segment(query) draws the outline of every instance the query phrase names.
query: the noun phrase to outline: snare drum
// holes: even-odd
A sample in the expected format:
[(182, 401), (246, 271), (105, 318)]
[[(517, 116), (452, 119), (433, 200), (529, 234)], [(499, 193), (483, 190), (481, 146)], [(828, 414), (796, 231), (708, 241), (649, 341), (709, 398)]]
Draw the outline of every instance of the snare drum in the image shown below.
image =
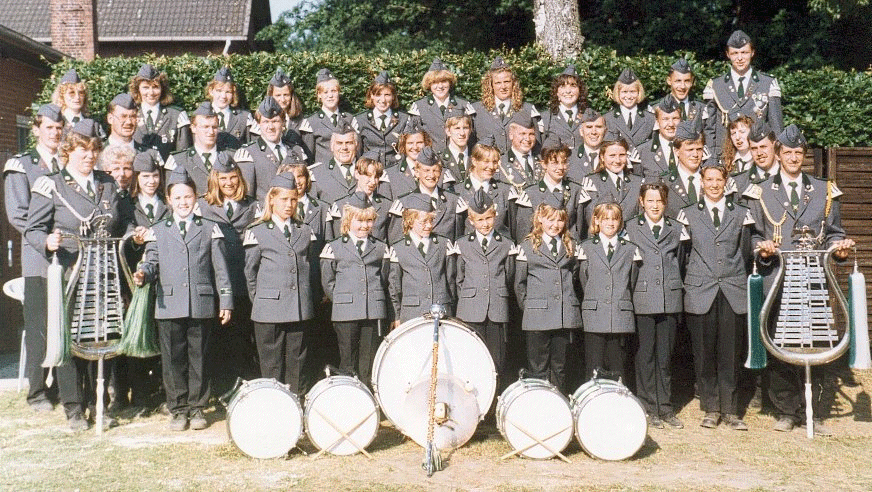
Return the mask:
[(355, 377), (341, 376), (337, 375), (325, 378), (315, 384), (305, 397), (305, 413), (306, 433), (312, 443), (319, 449), (335, 455), (349, 455), (354, 454), (365, 448), (374, 440), (378, 431), (380, 419), (375, 400), (368, 388)]
[(302, 434), (303, 426), (303, 416), (298, 397), (288, 390), (288, 386), (280, 383), (272, 378), (262, 378), (241, 383), (234, 389), (227, 405), (227, 429), (231, 439), (238, 448), (248, 456), (261, 459), (284, 457), (297, 443)]
[[(428, 317), (420, 317), (405, 322), (386, 336), (375, 355), (372, 373), (373, 388), (380, 408), (395, 427), (410, 437), (410, 429), (417, 426), (412, 422), (407, 422), (405, 417), (410, 407), (428, 408), (425, 403), (407, 402), (416, 387), (420, 387), (421, 381), (427, 381), (428, 390), (431, 374), (433, 339), (433, 320)], [(448, 398), (455, 396), (462, 401), (447, 401), (448, 407), (468, 408), (467, 400), (470, 394), (477, 403), (475, 424), (481, 419), (490, 407), (496, 391), (496, 372), (494, 363), (486, 346), (474, 332), (457, 319), (447, 318), (440, 321), (438, 364), (438, 378), (452, 381), (448, 386), (460, 387), (462, 391), (445, 392)], [(439, 383), (437, 390), (444, 385)]]
[(544, 459), (551, 458), (566, 448), (572, 438), (573, 430), (573, 421), (569, 402), (565, 396), (559, 392), (555, 386), (544, 380), (528, 378), (519, 380), (509, 386), (498, 399), (496, 410), (496, 422), (499, 431), (520, 455), (536, 459)]
[(576, 436), (583, 449), (593, 457), (605, 460), (622, 460), (632, 457), (642, 446), (647, 435), (647, 423), (644, 409), (639, 401), (622, 383), (607, 379), (594, 378), (577, 389), (571, 398)]

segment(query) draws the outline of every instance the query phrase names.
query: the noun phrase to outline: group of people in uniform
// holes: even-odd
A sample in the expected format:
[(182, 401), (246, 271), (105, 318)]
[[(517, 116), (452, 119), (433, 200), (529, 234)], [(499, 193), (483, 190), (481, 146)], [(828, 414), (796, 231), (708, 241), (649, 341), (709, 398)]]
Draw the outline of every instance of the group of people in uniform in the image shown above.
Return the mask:
[[(29, 404), (36, 410), (50, 410), (57, 396), (73, 429), (86, 429), (94, 413), (93, 364), (77, 358), (57, 368), (58, 396), (45, 384), (46, 268), (52, 255), (69, 268), (77, 252), (64, 233), (89, 235), (94, 217), (108, 215), (111, 234), (130, 237), (128, 253), (136, 286), (154, 283), (160, 362), (119, 357), (112, 366), (110, 414), (127, 405), (149, 405), (148, 397), (162, 390), (172, 430), (204, 429), (212, 387), (227, 389), (234, 378), (272, 377), (301, 393), (327, 362), (367, 383), (379, 340), (390, 330), (441, 303), (485, 341), (505, 387), (510, 359), (521, 359), (527, 376), (549, 380), (565, 393), (578, 380), (609, 373), (634, 386), (653, 426), (683, 428), (672, 406), (671, 362), (679, 329), (689, 332), (703, 427), (747, 430), (737, 396), (747, 303), (746, 281), (755, 248), (763, 259), (762, 273), (772, 275), (774, 252), (797, 247), (790, 231), (806, 226), (837, 247), (836, 258), (844, 259), (853, 245), (841, 228), (837, 186), (801, 171), (807, 143), (795, 124), (784, 128), (778, 80), (753, 68), (754, 44), (739, 30), (726, 43), (730, 71), (707, 82), (702, 101), (693, 97), (694, 73), (687, 60), (677, 60), (666, 73), (667, 96), (648, 104), (641, 82), (630, 68), (620, 74), (611, 93), (615, 106), (602, 114), (589, 105), (584, 81), (571, 65), (553, 79), (548, 107), (540, 111), (526, 99), (516, 72), (498, 56), (482, 76), (481, 100), (472, 103), (454, 92), (458, 78), (437, 58), (421, 79), (424, 96), (401, 110), (396, 86), (385, 71), (375, 76), (358, 115), (342, 110), (341, 83), (326, 67), (316, 74), (317, 111), (307, 116), (289, 76), (279, 68), (253, 113), (239, 106), (239, 91), (230, 68), (220, 68), (205, 88), (206, 100), (190, 113), (174, 106), (167, 75), (146, 64), (107, 106), (108, 135), (88, 114), (87, 86), (72, 69), (60, 79), (51, 104), (42, 105), (32, 119), (36, 146), (8, 160), (4, 169), (7, 219), (21, 232)], [(803, 420), (799, 374), (776, 360), (766, 386), (777, 415), (776, 430), (788, 431)], [(322, 347), (335, 336), (335, 353)]]

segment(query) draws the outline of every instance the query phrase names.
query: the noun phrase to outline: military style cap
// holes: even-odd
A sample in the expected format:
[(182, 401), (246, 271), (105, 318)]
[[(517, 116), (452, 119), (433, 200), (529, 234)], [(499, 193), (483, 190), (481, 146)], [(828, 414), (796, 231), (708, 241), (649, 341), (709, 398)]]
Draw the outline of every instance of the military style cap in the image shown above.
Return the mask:
[(624, 69), (618, 77), (618, 81), (625, 85), (631, 84), (637, 81), (638, 77), (632, 69), (628, 67)]
[(282, 114), (283, 110), (277, 101), (271, 96), (266, 96), (259, 105), (257, 109), (258, 113), (263, 117), (268, 118), (274, 118)]
[(416, 118), (409, 118), (405, 126), (402, 131), (402, 134), (411, 134), (424, 133), (425, 131), (420, 121)]
[(485, 192), (483, 188), (479, 188), (473, 195), (472, 198), (467, 205), (471, 211), (477, 214), (483, 214), (493, 207), (495, 206), (492, 198), (489, 194)]
[(427, 146), (422, 149), (418, 156), (417, 162), (421, 165), (429, 167), (440, 163), (441, 162), (436, 152), (431, 147)]
[(621, 133), (615, 129), (608, 128), (604, 136), (603, 142), (614, 142), (623, 139)]
[(76, 70), (74, 69), (70, 69), (62, 76), (59, 82), (61, 84), (77, 84), (82, 82)]
[(671, 93), (666, 96), (660, 100), (656, 107), (661, 111), (665, 113), (672, 113), (680, 110), (680, 105), (674, 98)]
[(230, 69), (228, 66), (224, 66), (218, 70), (213, 77), (213, 80), (219, 82), (225, 82), (232, 83), (234, 82), (232, 74)]
[(695, 119), (691, 120), (683, 121), (677, 125), (675, 137), (675, 140), (686, 141), (694, 141), (699, 139), (702, 134), (702, 128), (699, 120)]
[(237, 169), (237, 165), (233, 159), (229, 152), (219, 152), (216, 156), (215, 161), (212, 165), (212, 170), (221, 173), (227, 173), (232, 172)]
[(72, 132), (87, 138), (99, 138), (101, 134), (99, 124), (95, 120), (88, 118), (83, 118), (72, 127)]
[(167, 185), (182, 184), (187, 184), (192, 182), (184, 166), (178, 166), (172, 170), (167, 180)]
[(561, 74), (561, 75), (565, 75), (576, 76), (579, 74), (577, 74), (575, 65), (571, 64), (565, 68)]
[(63, 122), (63, 116), (61, 110), (57, 105), (53, 104), (45, 104), (40, 106), (36, 114), (37, 116), (41, 116), (55, 122)]
[(527, 129), (531, 129), (534, 125), (531, 117), (529, 113), (525, 111), (516, 111), (510, 119), (510, 124), (515, 124)]
[(114, 107), (121, 107), (128, 110), (132, 110), (137, 108), (137, 105), (133, 98), (127, 93), (120, 93), (114, 97), (111, 101), (111, 105)]
[(163, 161), (158, 151), (154, 149), (148, 149), (144, 151), (137, 153), (133, 161), (133, 170), (136, 172), (154, 172), (159, 170)]
[(270, 79), (269, 84), (274, 87), (284, 87), (288, 85), (291, 81), (287, 74), (283, 70), (282, 68), (278, 68), (272, 78)]
[(795, 124), (791, 124), (780, 133), (777, 138), (780, 143), (785, 146), (791, 148), (807, 147), (807, 141), (799, 128)]
[(676, 72), (684, 74), (693, 73), (689, 63), (685, 58), (681, 58), (673, 63), (670, 68), (672, 72)]
[(382, 71), (374, 78), (374, 83), (382, 85), (392, 84), (392, 81), (387, 71)]
[(740, 30), (736, 30), (729, 37), (727, 42), (727, 46), (738, 49), (743, 47), (751, 42), (750, 37), (744, 32)]
[(190, 114), (193, 116), (216, 116), (214, 110), (210, 101), (204, 101), (199, 105), (195, 111)]
[(271, 179), (270, 186), (272, 188), (280, 188), (290, 190), (297, 190), (295, 175), (291, 172), (284, 172), (278, 174)]
[(323, 68), (317, 72), (316, 77), (316, 83), (320, 83), (335, 79), (335, 78), (329, 69)]
[(428, 71), (441, 71), (445, 70), (446, 71), (448, 70), (446, 66), (445, 66), (440, 58), (436, 57), (437, 58), (434, 58), (431, 64), (428, 69)]
[(755, 142), (759, 142), (768, 137), (773, 133), (773, 131), (766, 121), (761, 118), (756, 121), (750, 130), (748, 137), (749, 141)]
[(290, 158), (295, 160), (295, 162), (305, 162), (306, 158), (306, 154), (304, 149), (300, 145), (295, 145), (290, 149), (286, 158)]
[(556, 134), (553, 133), (546, 136), (544, 141), (541, 148), (557, 148), (563, 145), (563, 140)]
[(384, 158), (384, 154), (382, 152), (374, 150), (368, 150), (361, 155), (361, 158), (366, 158), (375, 161), (380, 161)]
[(365, 193), (361, 191), (356, 191), (346, 197), (345, 204), (359, 209), (364, 209), (369, 208), (373, 206), (371, 201)]
[(456, 106), (446, 109), (444, 116), (446, 120), (450, 118), (461, 117), (465, 116), (466, 114), (462, 108)]
[(160, 73), (150, 64), (143, 64), (140, 68), (137, 74), (137, 77), (142, 78), (146, 80), (153, 80), (159, 77)]
[(543, 204), (546, 204), (556, 209), (562, 210), (566, 208), (566, 197), (565, 193), (543, 193)]
[(603, 116), (593, 108), (587, 108), (581, 115), (580, 119), (582, 123), (586, 123), (596, 121)]
[(344, 135), (355, 131), (351, 124), (347, 121), (340, 121), (338, 126), (334, 129), (333, 134), (340, 135)]
[(415, 210), (425, 212), (433, 212), (434, 210), (430, 196), (417, 192), (408, 194), (401, 198), (402, 205), (407, 209)]
[(509, 69), (509, 66), (501, 56), (497, 56), (493, 61), (490, 67), (491, 70), (498, 70)]

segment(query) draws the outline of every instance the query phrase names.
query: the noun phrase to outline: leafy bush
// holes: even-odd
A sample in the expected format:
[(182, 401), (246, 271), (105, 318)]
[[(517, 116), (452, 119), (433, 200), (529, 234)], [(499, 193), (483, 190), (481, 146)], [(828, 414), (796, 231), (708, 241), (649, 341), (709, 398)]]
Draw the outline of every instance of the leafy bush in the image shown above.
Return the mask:
[[(404, 107), (424, 94), (419, 82), (434, 56), (439, 56), (459, 78), (457, 93), (473, 100), (479, 99), (481, 77), (495, 55), (502, 55), (519, 76), (527, 99), (543, 110), (548, 104), (551, 79), (563, 70), (564, 65), (555, 63), (542, 51), (533, 46), (516, 50), (496, 52), (441, 53), (422, 51), (372, 56), (303, 52), (200, 57), (189, 55), (174, 57), (100, 58), (92, 62), (63, 61), (54, 66), (53, 76), (46, 81), (39, 103), (48, 101), (56, 80), (69, 68), (75, 67), (89, 86), (92, 115), (100, 119), (104, 118), (107, 103), (119, 92), (125, 92), (129, 81), (142, 63), (147, 62), (168, 73), (176, 105), (190, 110), (204, 99), (204, 87), (218, 68), (225, 64), (231, 66), (247, 107), (255, 108), (263, 96), (269, 79), (278, 67), (284, 68), (290, 75), (309, 112), (315, 108), (315, 73), (322, 67), (328, 67), (341, 82), (345, 109), (360, 112), (366, 90), (374, 76), (379, 70), (389, 70), (396, 84)], [(815, 70), (792, 71), (777, 69), (772, 72), (782, 85), (785, 124), (794, 123), (803, 128), (810, 143), (817, 147), (846, 146), (872, 146), (869, 130), (872, 126), (872, 104), (863, 96), (872, 93), (872, 72), (840, 71), (829, 67)], [(688, 56), (697, 74), (695, 93), (699, 95), (708, 79), (728, 70), (727, 61), (697, 61), (692, 53), (680, 53), (673, 56), (660, 55), (618, 56), (611, 49), (589, 46), (574, 63), (587, 82), (592, 106), (601, 111), (610, 108), (608, 92), (623, 67), (629, 66), (638, 74), (652, 100), (666, 93), (665, 78), (669, 66), (679, 56)]]

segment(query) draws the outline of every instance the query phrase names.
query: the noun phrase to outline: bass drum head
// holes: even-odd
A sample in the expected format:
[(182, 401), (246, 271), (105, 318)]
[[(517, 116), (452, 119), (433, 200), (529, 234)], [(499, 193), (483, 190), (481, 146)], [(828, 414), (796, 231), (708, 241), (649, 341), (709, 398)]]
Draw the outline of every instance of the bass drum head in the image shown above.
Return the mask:
[[(552, 385), (546, 381), (535, 379), (521, 379), (508, 387), (499, 398), (496, 418), (498, 428), (503, 436), (512, 446), (522, 456), (535, 459), (549, 459), (564, 450), (572, 438), (573, 432), (573, 421), (569, 401)], [(546, 446), (538, 443), (536, 439), (542, 441)]]
[(375, 439), (379, 426), (379, 413), (374, 399), (370, 391), (356, 378), (345, 376), (331, 376), (320, 381), (310, 390), (305, 399), (305, 412), (306, 432), (309, 439), (318, 449), (336, 455), (352, 455), (367, 447)]
[(578, 389), (573, 396), (573, 413), (575, 420), (575, 431), (579, 442), (584, 450), (593, 457), (605, 460), (623, 460), (632, 457), (643, 446), (647, 433), (647, 423), (644, 409), (636, 397), (623, 385), (615, 381), (594, 379), (590, 381)]
[[(466, 390), (459, 379), (449, 376), (440, 375), (437, 379), (435, 402), (437, 406), (436, 415), (444, 414), (444, 418), (437, 418), (434, 427), (433, 442), (439, 450), (447, 451), (458, 448), (467, 442), (475, 432), (480, 416), (476, 395)], [(430, 379), (426, 378), (413, 385), (406, 398), (403, 419), (406, 426), (404, 433), (421, 446), (426, 448), (429, 422), (429, 403)]]
[[(373, 386), (378, 403), (387, 418), (400, 430), (408, 435), (409, 425), (404, 420), (407, 395), (419, 381), (430, 380), (433, 348), (433, 319), (421, 317), (405, 322), (386, 336), (375, 355), (372, 374)], [(450, 376), (459, 380), (465, 392), (472, 393), (475, 397), (479, 411), (479, 419), (489, 409), (496, 391), (496, 373), (494, 363), (486, 346), (476, 334), (456, 319), (442, 319), (440, 325), (438, 359), (438, 377)]]
[(297, 443), (302, 433), (302, 411), (297, 397), (282, 384), (271, 378), (262, 378), (245, 382), (233, 396), (230, 401), (227, 412), (227, 429), (231, 439), (242, 452), (251, 457), (261, 459), (278, 458), (286, 455)]

